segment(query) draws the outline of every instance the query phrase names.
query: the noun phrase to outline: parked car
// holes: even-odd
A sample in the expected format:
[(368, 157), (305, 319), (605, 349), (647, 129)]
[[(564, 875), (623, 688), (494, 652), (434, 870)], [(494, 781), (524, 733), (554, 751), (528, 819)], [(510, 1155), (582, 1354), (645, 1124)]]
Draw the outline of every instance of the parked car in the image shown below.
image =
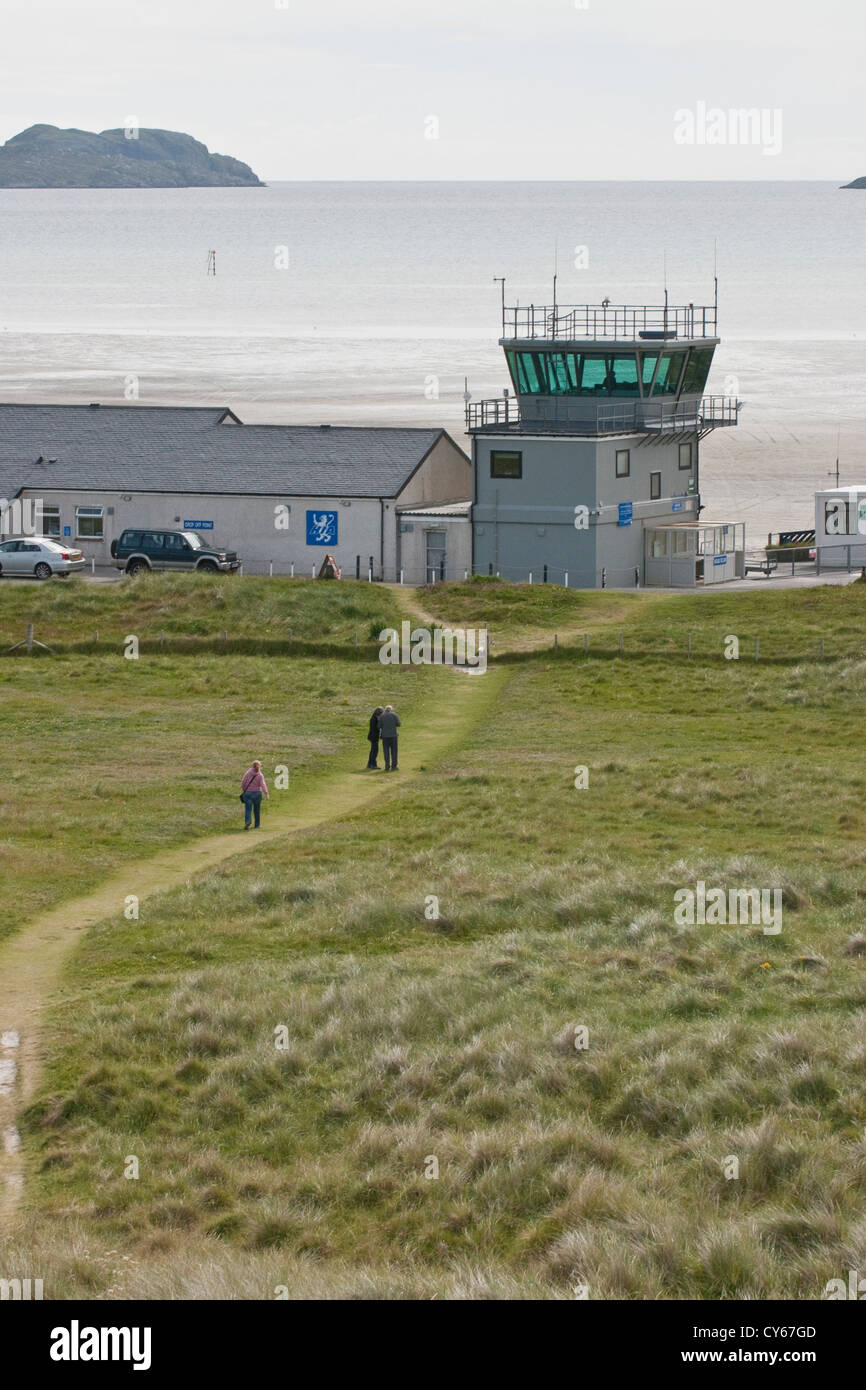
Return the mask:
[(40, 535), (8, 539), (0, 542), (0, 575), (32, 575), (39, 579), (49, 579), (53, 575), (64, 577), (84, 569), (85, 559), (82, 552)]
[(119, 538), (111, 542), (110, 551), (115, 567), (132, 574), (150, 570), (202, 571), (230, 573), (239, 569), (240, 561), (237, 552), (205, 543), (197, 532), (130, 528), (123, 531)]

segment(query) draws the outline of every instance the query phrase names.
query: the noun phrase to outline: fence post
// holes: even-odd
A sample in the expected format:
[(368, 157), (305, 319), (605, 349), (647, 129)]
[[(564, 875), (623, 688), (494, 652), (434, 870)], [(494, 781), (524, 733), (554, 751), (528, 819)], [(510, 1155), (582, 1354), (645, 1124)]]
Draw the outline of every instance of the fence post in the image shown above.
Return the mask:
[(601, 585), (602, 589), (606, 589), (606, 567), (603, 567), (601, 573)]
[(635, 565), (634, 570), (634, 576), (635, 588), (639, 587), (640, 578), (639, 567)]
[(360, 580), (360, 569), (361, 559), (360, 555), (356, 555), (356, 580)]
[(548, 579), (548, 565), (545, 563), (543, 567), (543, 583), (547, 585)]

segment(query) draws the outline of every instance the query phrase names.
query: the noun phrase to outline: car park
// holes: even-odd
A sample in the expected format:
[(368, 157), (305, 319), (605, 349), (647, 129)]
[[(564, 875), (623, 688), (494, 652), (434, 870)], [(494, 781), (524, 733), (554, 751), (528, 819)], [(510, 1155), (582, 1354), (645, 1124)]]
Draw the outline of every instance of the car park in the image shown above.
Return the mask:
[(9, 538), (0, 542), (0, 575), (34, 577), (41, 580), (49, 579), (54, 575), (66, 578), (72, 573), (83, 571), (85, 564), (83, 552), (41, 535)]
[(188, 572), (195, 570), (214, 573), (231, 573), (239, 570), (240, 560), (236, 551), (204, 542), (198, 532), (142, 528), (127, 528), (111, 543), (110, 552), (115, 567), (130, 574), (161, 570)]

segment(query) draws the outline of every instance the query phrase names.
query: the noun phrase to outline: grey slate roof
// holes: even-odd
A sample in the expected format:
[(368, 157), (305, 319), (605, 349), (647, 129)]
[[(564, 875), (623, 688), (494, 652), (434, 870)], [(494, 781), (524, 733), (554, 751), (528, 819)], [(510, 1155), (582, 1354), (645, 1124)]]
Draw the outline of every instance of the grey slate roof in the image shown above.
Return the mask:
[[(80, 490), (230, 493), (327, 496), (396, 496), (444, 431), (434, 428), (374, 428), (222, 424), (225, 410), (182, 407), (0, 405), (0, 496), (12, 498), (24, 487)], [(39, 455), (57, 462), (36, 463)]]

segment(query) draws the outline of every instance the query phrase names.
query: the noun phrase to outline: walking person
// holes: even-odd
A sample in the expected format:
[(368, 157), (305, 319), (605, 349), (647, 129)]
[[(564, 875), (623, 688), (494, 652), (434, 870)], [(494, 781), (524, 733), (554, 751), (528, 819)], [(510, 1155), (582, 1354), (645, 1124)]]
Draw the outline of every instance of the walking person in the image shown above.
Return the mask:
[(379, 717), (379, 728), (383, 746), (386, 772), (398, 770), (398, 736), (397, 731), (400, 726), (401, 722), (391, 705), (387, 705)]
[(378, 769), (378, 756), (380, 739), (379, 718), (384, 712), (384, 708), (380, 706), (374, 710), (369, 723), (369, 729), (367, 737), (370, 744), (370, 751), (367, 766), (367, 770)]
[(250, 830), (253, 816), (255, 828), (260, 828), (260, 816), (263, 797), (269, 800), (269, 794), (266, 782), (261, 770), (262, 765), (259, 760), (255, 760), (244, 775), (241, 785), (241, 799), (244, 803), (245, 817), (244, 830)]

